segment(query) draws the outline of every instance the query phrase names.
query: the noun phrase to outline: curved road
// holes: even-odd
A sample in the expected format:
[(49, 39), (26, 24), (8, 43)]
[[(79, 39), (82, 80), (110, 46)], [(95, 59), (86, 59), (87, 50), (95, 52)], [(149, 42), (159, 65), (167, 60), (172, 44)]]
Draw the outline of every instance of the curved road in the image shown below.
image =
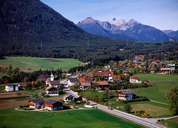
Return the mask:
[(115, 109), (111, 110), (107, 108), (109, 107), (99, 104), (98, 104), (92, 101), (90, 101), (90, 104), (95, 104), (95, 105), (98, 109), (107, 113), (115, 116), (121, 118), (129, 120), (136, 123), (137, 124), (150, 128), (166, 128), (166, 127), (160, 124), (156, 123), (155, 122), (148, 119), (139, 117), (131, 114), (129, 114), (125, 112), (120, 111)]
[[(166, 127), (162, 125), (157, 123), (153, 120), (145, 118), (142, 118), (128, 113), (114, 109), (110, 110), (112, 109), (108, 109), (108, 107), (104, 105), (102, 105), (92, 101), (89, 101), (91, 105), (96, 107), (100, 110), (107, 113), (117, 117), (120, 118), (121, 118), (131, 121), (135, 123), (143, 126), (149, 128), (166, 128)], [(66, 92), (68, 93), (66, 94), (72, 94), (78, 96), (78, 93), (75, 92), (71, 90)]]

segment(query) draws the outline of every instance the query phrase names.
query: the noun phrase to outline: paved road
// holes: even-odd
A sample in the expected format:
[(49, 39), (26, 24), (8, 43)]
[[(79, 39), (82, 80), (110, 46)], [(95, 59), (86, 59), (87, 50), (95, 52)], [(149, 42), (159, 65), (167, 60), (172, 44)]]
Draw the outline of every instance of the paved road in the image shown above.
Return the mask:
[(167, 120), (175, 118), (178, 118), (178, 116), (170, 116), (172, 117), (168, 117), (156, 118), (149, 118), (149, 120), (151, 120), (153, 122), (157, 122), (159, 120)]
[[(154, 121), (156, 120), (151, 120), (146, 118), (142, 118), (131, 114), (129, 114), (125, 112), (120, 111), (115, 109), (112, 110), (108, 109), (108, 107), (97, 103), (92, 101), (90, 101), (91, 106), (92, 105), (95, 105), (98, 109), (102, 111), (117, 117), (129, 120), (130, 121), (135, 122), (137, 124), (141, 125), (145, 127), (152, 128), (166, 128), (166, 127), (160, 124), (158, 124)], [(67, 92), (69, 94), (78, 95), (77, 93), (71, 90)]]
[(144, 118), (139, 117), (131, 114), (129, 114), (125, 112), (120, 111), (115, 109), (111, 110), (107, 108), (109, 107), (99, 104), (98, 104), (92, 101), (90, 101), (91, 104), (95, 104), (95, 105), (98, 109), (110, 114), (111, 114), (117, 117), (129, 120), (136, 123), (141, 125), (145, 127), (152, 128), (166, 128), (166, 127), (160, 124), (158, 124), (155, 122), (151, 120)]

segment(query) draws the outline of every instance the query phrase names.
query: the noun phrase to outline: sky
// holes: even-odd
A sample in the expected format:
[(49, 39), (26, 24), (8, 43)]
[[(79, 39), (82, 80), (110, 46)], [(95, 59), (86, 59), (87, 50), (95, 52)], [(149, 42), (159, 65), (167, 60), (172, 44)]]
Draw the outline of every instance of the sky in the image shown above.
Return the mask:
[(95, 19), (103, 21), (109, 21), (113, 19), (113, 18), (120, 19), (124, 19), (127, 21), (130, 19), (134, 19), (139, 22), (148, 25), (150, 25), (162, 30), (178, 30), (178, 0), (40, 0), (43, 2), (54, 9), (55, 10), (68, 19), (74, 22), (75, 23), (77, 23), (87, 17), (92, 17)]

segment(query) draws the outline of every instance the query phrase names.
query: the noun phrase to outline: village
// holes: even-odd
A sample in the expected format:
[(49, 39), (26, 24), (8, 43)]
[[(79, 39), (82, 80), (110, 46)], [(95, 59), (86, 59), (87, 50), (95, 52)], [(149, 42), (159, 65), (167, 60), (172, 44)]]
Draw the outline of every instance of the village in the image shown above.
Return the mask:
[[(16, 108), (17, 110), (38, 111), (61, 111), (70, 109), (74, 109), (95, 108), (95, 104), (91, 104), (90, 101), (92, 101), (108, 106), (108, 108), (112, 110), (113, 108), (130, 113), (143, 117), (153, 117), (145, 111), (147, 110), (131, 111), (131, 107), (130, 103), (150, 101), (149, 97), (141, 96), (136, 94), (133, 89), (142, 88), (148, 88), (152, 86), (152, 82), (148, 79), (142, 80), (136, 75), (140, 73), (167, 75), (173, 75), (177, 73), (178, 69), (177, 65), (175, 63), (163, 62), (156, 60), (148, 63), (143, 55), (136, 55), (133, 60), (118, 62), (112, 62), (107, 65), (98, 67), (90, 68), (84, 71), (77, 70), (71, 73), (67, 72), (62, 74), (62, 78), (57, 78), (55, 73), (51, 72), (47, 74), (40, 74), (37, 79), (38, 82), (42, 83), (40, 88), (34, 86), (29, 90), (29, 82), (10, 83), (4, 84), (1, 90), (0, 97), (1, 100), (14, 99), (23, 99), (23, 103), (18, 101), (12, 105), (0, 105), (4, 107), (4, 108), (9, 107)], [(31, 84), (33, 84), (34, 80)]]

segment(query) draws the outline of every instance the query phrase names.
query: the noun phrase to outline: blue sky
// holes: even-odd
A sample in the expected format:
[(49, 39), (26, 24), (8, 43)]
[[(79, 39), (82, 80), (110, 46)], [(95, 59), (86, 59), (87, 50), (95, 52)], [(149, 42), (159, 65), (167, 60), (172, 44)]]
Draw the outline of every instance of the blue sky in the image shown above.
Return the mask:
[(110, 20), (114, 17), (118, 19), (126, 19), (124, 20), (134, 19), (144, 24), (150, 25), (158, 28), (162, 30), (163, 30), (167, 29), (178, 30), (178, 0), (40, 0), (57, 11), (65, 17), (70, 20), (76, 23), (84, 19), (89, 16), (99, 20), (104, 20), (102, 21)]

